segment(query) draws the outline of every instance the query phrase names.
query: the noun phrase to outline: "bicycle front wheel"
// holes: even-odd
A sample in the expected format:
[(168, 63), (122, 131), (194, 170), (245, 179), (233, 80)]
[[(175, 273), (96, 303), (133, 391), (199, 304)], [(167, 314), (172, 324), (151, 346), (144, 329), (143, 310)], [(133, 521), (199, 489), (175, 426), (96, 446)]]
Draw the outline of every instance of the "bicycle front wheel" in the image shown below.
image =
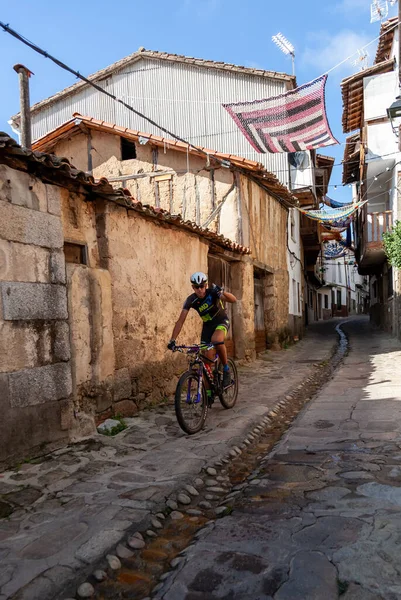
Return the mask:
[(206, 418), (208, 409), (207, 396), (205, 388), (202, 381), (200, 397), (198, 399), (199, 376), (192, 371), (186, 371), (180, 378), (178, 382), (175, 394), (175, 409), (178, 422), (183, 431), (190, 435), (198, 432), (203, 428)]
[[(225, 409), (229, 409), (233, 408), (237, 400), (239, 384), (238, 379), (238, 373), (237, 368), (234, 362), (230, 359), (228, 359), (228, 364), (230, 369), (231, 377), (231, 384), (219, 393), (219, 398), (222, 405)], [(223, 375), (222, 365), (220, 363), (219, 368), (221, 379)]]

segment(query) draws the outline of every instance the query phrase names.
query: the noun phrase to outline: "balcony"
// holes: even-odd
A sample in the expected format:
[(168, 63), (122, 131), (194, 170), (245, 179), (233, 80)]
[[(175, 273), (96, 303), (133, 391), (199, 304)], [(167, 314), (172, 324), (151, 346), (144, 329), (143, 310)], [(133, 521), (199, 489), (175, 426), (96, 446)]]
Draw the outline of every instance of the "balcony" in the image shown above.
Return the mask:
[(392, 227), (392, 211), (386, 211), (382, 212), (368, 212), (366, 224), (367, 228), (367, 245), (371, 248), (383, 248), (382, 235)]
[(380, 270), (386, 259), (382, 237), (392, 226), (392, 211), (387, 210), (380, 212), (368, 212), (365, 210), (360, 217), (357, 228), (358, 232), (358, 252), (359, 258), (358, 262), (359, 266), (359, 273), (362, 275), (371, 275)]

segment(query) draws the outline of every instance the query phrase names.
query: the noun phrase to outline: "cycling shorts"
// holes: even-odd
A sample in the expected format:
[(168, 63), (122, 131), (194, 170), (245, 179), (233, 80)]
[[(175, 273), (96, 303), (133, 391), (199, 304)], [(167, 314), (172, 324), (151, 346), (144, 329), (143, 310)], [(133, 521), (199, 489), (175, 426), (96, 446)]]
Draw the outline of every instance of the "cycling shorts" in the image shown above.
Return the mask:
[(201, 342), (207, 344), (211, 343), (211, 339), (213, 335), (216, 330), (220, 330), (224, 331), (226, 336), (230, 326), (230, 322), (228, 318), (225, 318), (215, 323), (213, 321), (209, 322), (205, 322), (202, 329), (201, 338)]

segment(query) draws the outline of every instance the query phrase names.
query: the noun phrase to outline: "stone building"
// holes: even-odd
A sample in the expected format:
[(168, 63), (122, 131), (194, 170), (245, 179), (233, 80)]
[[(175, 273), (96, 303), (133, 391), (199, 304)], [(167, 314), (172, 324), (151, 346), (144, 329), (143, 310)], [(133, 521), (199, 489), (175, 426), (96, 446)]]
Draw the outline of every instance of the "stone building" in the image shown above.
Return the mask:
[[(185, 296), (189, 293), (188, 274), (196, 270), (212, 269), (238, 298), (232, 313), (233, 351), (237, 357), (252, 357), (255, 353), (255, 280), (261, 280), (266, 291), (262, 312), (268, 332), (285, 326), (288, 313), (288, 286), (284, 245), (287, 209), (271, 197), (260, 180), (269, 175), (254, 163), (237, 167), (233, 156), (229, 168), (207, 173), (203, 183), (215, 180), (216, 206), (225, 195), (227, 205), (238, 202), (238, 188), (241, 192), (241, 204), (255, 219), (221, 219), (225, 227), (242, 228), (242, 244), (226, 238), (216, 224), (212, 231), (189, 220), (168, 212), (160, 207), (165, 179), (154, 182), (144, 194), (151, 204), (150, 189), (159, 190), (159, 207), (146, 206), (133, 198), (129, 190), (116, 189), (104, 178), (97, 181), (62, 158), (22, 149), (5, 134), (0, 134), (0, 401), (3, 421), (0, 463), (15, 461), (93, 432), (96, 423), (113, 413), (131, 415), (148, 404), (160, 401), (172, 393), (184, 359), (166, 351), (166, 343)], [(191, 314), (181, 335), (183, 341), (198, 339), (200, 320)], [(193, 166), (202, 169), (205, 158), (192, 155)], [(168, 192), (167, 196), (174, 204), (181, 195)], [(227, 193), (234, 185), (230, 178), (238, 181), (235, 195)], [(106, 135), (104, 150), (112, 143), (112, 136)], [(143, 149), (155, 154), (149, 142)], [(272, 187), (280, 184), (274, 178), (269, 182)], [(186, 163), (188, 154), (180, 152)]]
[[(295, 199), (285, 186), (260, 164), (253, 161), (204, 149), (205, 155), (183, 143), (132, 130), (92, 118), (75, 114), (74, 118), (35, 142), (33, 148), (65, 157), (80, 169), (91, 172), (96, 179), (106, 177), (115, 186), (124, 186), (137, 200), (182, 216), (184, 220), (190, 219), (198, 226), (207, 227), (239, 244), (250, 248), (253, 264), (250, 284), (253, 288), (256, 350), (260, 351), (286, 337), (293, 324), (289, 316), (289, 281), (287, 259), (287, 222), (289, 211)], [(207, 269), (212, 279), (230, 289), (235, 283), (232, 273), (232, 262), (210, 252)], [(229, 351), (239, 359), (250, 355), (250, 347), (238, 336), (234, 328), (229, 334)]]

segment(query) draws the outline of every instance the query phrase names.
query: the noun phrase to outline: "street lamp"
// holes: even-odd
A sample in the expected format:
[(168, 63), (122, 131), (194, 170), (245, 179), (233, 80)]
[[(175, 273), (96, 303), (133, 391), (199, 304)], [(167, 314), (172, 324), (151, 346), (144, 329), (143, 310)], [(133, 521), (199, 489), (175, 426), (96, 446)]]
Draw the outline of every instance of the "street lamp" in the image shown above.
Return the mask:
[(387, 108), (387, 115), (390, 121), (392, 129), (395, 135), (398, 137), (399, 133), (395, 125), (395, 120), (401, 118), (401, 98), (399, 95), (389, 108)]

